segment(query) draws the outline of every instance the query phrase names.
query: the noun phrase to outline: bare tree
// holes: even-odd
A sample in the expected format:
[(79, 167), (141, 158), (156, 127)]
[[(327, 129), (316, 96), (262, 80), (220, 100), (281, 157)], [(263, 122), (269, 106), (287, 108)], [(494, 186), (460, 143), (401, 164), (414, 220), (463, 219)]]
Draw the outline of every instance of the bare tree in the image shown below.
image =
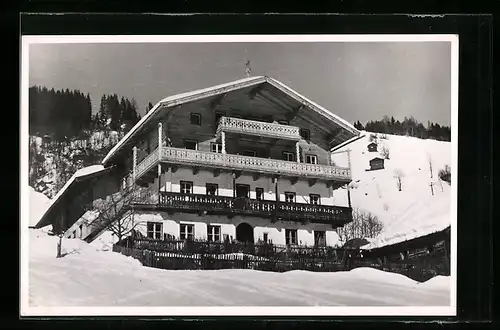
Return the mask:
[(394, 172), (394, 178), (395, 178), (397, 182), (397, 186), (399, 191), (402, 191), (402, 179), (404, 176), (404, 174), (402, 170), (400, 169), (396, 169)]
[(432, 180), (433, 176), (433, 171), (432, 162), (432, 158), (430, 154), (428, 154), (428, 160), (430, 172), (430, 177)]
[(451, 184), (451, 169), (449, 165), (445, 165), (444, 169), (439, 170), (438, 175), (441, 180), (446, 181), (450, 186)]
[(382, 148), (381, 155), (386, 159), (390, 159), (390, 151), (388, 147), (384, 145)]
[(360, 238), (373, 238), (377, 236), (382, 231), (383, 227), (383, 223), (379, 221), (377, 217), (370, 213), (364, 212), (359, 209), (355, 208), (353, 211), (353, 221), (347, 224), (340, 228), (337, 228), (337, 232), (341, 241), (346, 242), (353, 239)]
[(85, 221), (87, 225), (92, 227), (93, 230), (109, 230), (116, 236), (119, 241), (132, 233), (139, 225), (143, 225), (144, 221), (137, 221), (133, 207), (133, 199), (138, 197), (135, 194), (128, 190), (126, 191), (122, 191), (109, 195), (103, 201), (102, 199), (94, 201), (93, 205)]

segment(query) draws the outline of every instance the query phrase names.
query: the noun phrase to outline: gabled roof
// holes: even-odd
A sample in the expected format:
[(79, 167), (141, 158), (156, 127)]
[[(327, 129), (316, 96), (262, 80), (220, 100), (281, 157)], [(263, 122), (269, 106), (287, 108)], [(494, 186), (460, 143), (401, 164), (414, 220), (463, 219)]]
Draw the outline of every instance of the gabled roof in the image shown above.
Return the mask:
[(372, 159), (371, 158), (370, 162), (377, 160), (382, 160), (382, 161), (385, 159), (378, 157), (376, 157)]
[(366, 146), (377, 145), (377, 143), (373, 142), (372, 142), (370, 143)]
[(128, 141), (157, 113), (164, 107), (171, 107), (205, 98), (222, 94), (232, 91), (264, 83), (268, 83), (279, 90), (301, 103), (308, 108), (322, 115), (327, 119), (342, 127), (354, 136), (358, 136), (360, 133), (356, 128), (347, 121), (339, 117), (280, 82), (267, 76), (256, 76), (242, 79), (223, 84), (179, 94), (168, 97), (161, 100), (112, 148), (103, 160), (101, 164), (106, 165), (116, 152)]
[(105, 168), (104, 166), (100, 165), (93, 165), (81, 169), (75, 172), (72, 176), (66, 183), (58, 192), (54, 198), (52, 198), (51, 203), (43, 215), (35, 226), (35, 228), (40, 228), (46, 225), (50, 224), (50, 215), (57, 206), (59, 202), (66, 193), (80, 182), (95, 176), (96, 175), (106, 172), (112, 169), (112, 167)]

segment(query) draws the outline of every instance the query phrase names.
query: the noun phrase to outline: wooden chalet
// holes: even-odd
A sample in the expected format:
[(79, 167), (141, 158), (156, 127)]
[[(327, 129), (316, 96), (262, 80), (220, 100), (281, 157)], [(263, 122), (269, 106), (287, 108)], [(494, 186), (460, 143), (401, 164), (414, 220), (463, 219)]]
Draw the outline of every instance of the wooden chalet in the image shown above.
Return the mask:
[[(320, 242), (333, 243), (336, 237), (334, 229), (352, 221), (349, 191), (343, 199), (336, 196), (347, 193), (341, 188), (351, 181), (351, 168), (332, 165), (329, 149), (360, 136), (359, 132), (349, 123), (288, 87), (270, 77), (258, 76), (168, 97), (159, 102), (115, 145), (101, 163), (109, 173), (97, 177), (98, 183), (81, 179), (66, 193), (70, 199), (79, 194), (92, 194), (94, 187), (113, 187), (124, 196), (135, 195), (124, 203), (123, 208), (133, 209), (141, 225), (137, 227), (144, 235), (153, 238), (161, 238), (166, 235), (182, 239), (202, 238), (214, 241), (221, 241), (228, 236), (240, 241), (272, 240), (275, 244), (316, 244)], [(66, 230), (68, 236), (76, 236), (91, 242), (105, 227), (99, 217), (90, 225), (80, 220), (82, 210), (63, 223), (61, 230)], [(56, 211), (49, 211), (39, 224), (56, 223)], [(70, 204), (56, 200), (55, 207), (60, 213), (69, 212)], [(118, 212), (116, 220), (124, 213)]]

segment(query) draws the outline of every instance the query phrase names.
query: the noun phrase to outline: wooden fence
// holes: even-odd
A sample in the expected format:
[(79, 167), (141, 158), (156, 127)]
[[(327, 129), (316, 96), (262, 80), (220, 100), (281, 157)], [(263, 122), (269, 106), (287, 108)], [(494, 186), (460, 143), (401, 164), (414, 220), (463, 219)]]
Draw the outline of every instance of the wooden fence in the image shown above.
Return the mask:
[(399, 273), (418, 281), (425, 281), (437, 275), (448, 275), (448, 267), (443, 259), (439, 256), (428, 256), (425, 260), (419, 259), (407, 260), (399, 262), (383, 263), (372, 260), (361, 258), (357, 250), (336, 248), (304, 247), (291, 247), (268, 244), (252, 244), (199, 241), (158, 240), (140, 239), (133, 240), (129, 239), (118, 243), (113, 246), (113, 251), (139, 260), (144, 266), (172, 270), (180, 270), (251, 269), (264, 271), (283, 272), (293, 270), (303, 270), (319, 272), (326, 272), (345, 271), (360, 267), (369, 267), (385, 271)]

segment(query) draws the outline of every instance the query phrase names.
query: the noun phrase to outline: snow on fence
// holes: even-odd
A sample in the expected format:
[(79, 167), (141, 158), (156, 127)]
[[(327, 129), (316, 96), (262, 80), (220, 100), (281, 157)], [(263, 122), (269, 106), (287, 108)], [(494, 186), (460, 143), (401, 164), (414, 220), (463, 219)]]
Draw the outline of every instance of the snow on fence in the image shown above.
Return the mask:
[(119, 242), (113, 246), (113, 251), (138, 259), (144, 266), (156, 268), (173, 270), (188, 269), (249, 269), (278, 272), (297, 270), (324, 272), (344, 271), (361, 267), (369, 267), (390, 272), (399, 273), (418, 281), (425, 281), (437, 275), (449, 275), (449, 268), (440, 256), (431, 256), (422, 261), (416, 259), (397, 262), (383, 262), (361, 258), (359, 256), (358, 250), (326, 247), (293, 247), (274, 245), (267, 243), (250, 244), (238, 242), (218, 242), (173, 240), (133, 239), (129, 238)]

